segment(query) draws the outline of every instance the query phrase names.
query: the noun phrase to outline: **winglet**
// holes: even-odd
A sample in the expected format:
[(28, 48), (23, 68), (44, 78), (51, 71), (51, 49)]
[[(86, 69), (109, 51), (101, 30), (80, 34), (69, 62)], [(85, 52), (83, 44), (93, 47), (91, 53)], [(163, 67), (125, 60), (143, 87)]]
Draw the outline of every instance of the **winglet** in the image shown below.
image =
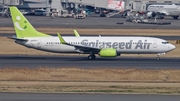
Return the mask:
[(76, 37), (80, 37), (80, 36), (76, 30), (74, 28), (74, 33)]
[(63, 44), (67, 44), (60, 34), (58, 32), (57, 34), (61, 43)]

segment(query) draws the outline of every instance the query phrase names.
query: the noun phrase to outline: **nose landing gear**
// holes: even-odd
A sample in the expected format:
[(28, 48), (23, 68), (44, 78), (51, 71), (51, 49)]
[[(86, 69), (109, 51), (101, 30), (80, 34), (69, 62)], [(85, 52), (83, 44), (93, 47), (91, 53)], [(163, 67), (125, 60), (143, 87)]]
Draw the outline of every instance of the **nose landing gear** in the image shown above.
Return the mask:
[(166, 53), (158, 53), (157, 56), (156, 60), (159, 61), (160, 59), (160, 55), (164, 55)]
[(158, 62), (160, 59), (159, 54), (158, 57), (156, 59)]

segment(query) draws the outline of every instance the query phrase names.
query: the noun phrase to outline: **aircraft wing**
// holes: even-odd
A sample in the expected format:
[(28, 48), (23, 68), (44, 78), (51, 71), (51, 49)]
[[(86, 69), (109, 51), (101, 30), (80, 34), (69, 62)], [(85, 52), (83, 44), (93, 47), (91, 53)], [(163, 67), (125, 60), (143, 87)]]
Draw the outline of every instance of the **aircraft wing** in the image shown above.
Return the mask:
[(170, 14), (166, 11), (160, 11), (156, 12), (158, 13), (166, 15), (168, 15)]
[(72, 44), (68, 43), (64, 40), (60, 34), (58, 34), (59, 39), (62, 44), (67, 44), (65, 45), (73, 46), (78, 50), (81, 52), (89, 52), (94, 51), (92, 52), (98, 53), (101, 49), (98, 48), (85, 46)]
[(69, 46), (74, 46), (75, 48), (81, 52), (85, 52), (83, 53), (88, 52), (94, 51), (93, 52), (97, 53), (101, 50), (100, 49), (92, 47), (83, 46), (77, 45), (72, 45), (72, 44)]

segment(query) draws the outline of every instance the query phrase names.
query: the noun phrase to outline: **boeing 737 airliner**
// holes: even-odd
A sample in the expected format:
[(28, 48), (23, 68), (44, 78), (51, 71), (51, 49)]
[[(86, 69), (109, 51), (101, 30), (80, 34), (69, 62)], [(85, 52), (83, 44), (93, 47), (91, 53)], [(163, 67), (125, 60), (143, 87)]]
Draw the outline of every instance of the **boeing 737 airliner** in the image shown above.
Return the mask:
[(159, 56), (160, 54), (164, 54), (176, 48), (175, 47), (175, 46), (162, 39), (150, 37), (100, 37), (102, 36), (94, 37), (90, 37), (80, 36), (76, 30), (75, 33), (76, 36), (74, 36), (63, 37), (59, 34), (58, 33), (58, 37), (52, 36), (36, 31), (32, 25), (29, 22), (20, 12), (16, 7), (10, 7), (10, 11), (12, 16), (12, 19), (14, 26), (16, 34), (16, 37), (12, 37), (11, 39), (14, 39), (16, 43), (25, 46), (29, 48), (32, 48), (44, 51), (59, 53), (76, 53), (89, 54), (88, 59), (92, 60), (96, 58), (95, 54), (97, 54), (101, 57), (114, 57), (119, 56), (122, 54), (156, 54), (158, 55), (157, 59), (160, 60)]
[(156, 16), (163, 19), (165, 15), (166, 16), (171, 16), (175, 19), (179, 19), (178, 18), (180, 14), (180, 6), (178, 6), (174, 4), (170, 5), (162, 4), (152, 4), (154, 5), (149, 5), (147, 9), (148, 13), (147, 14), (148, 17), (156, 17)]

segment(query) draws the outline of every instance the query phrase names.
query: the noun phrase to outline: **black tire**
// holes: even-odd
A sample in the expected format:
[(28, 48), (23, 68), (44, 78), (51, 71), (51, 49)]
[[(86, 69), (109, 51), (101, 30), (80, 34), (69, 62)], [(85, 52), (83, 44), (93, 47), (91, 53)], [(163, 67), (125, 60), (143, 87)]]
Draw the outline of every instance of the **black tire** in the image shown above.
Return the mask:
[(177, 19), (178, 19), (179, 16), (175, 16), (172, 18)]
[(94, 55), (89, 55), (88, 58), (90, 60), (95, 60), (96, 56)]
[(100, 14), (100, 17), (106, 17), (106, 15), (104, 14)]
[(157, 57), (156, 60), (159, 61), (160, 59), (160, 57)]
[(160, 16), (160, 19), (164, 19), (164, 16)]

